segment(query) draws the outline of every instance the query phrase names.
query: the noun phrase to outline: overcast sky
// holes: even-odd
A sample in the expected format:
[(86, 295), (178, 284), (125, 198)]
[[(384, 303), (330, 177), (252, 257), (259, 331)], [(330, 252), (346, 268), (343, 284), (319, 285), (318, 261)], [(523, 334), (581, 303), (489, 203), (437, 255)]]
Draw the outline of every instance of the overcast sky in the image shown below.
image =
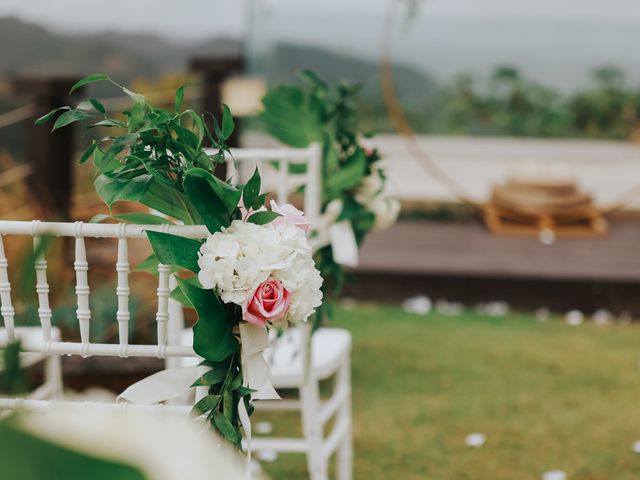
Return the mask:
[[(116, 30), (129, 32), (139, 30), (163, 34), (179, 39), (190, 40), (208, 38), (220, 35), (241, 36), (247, 29), (247, 14), (251, 4), (260, 4), (261, 12), (281, 16), (306, 14), (311, 18), (316, 13), (326, 14), (330, 13), (352, 15), (356, 18), (382, 15), (390, 0), (183, 0), (170, 2), (163, 0), (111, 0), (107, 2), (99, 0), (0, 0), (0, 16), (13, 15), (45, 25), (57, 30), (78, 31)], [(463, 16), (499, 18), (509, 18), (582, 19), (590, 21), (615, 21), (640, 23), (640, 0), (424, 0), (421, 18), (426, 15)]]

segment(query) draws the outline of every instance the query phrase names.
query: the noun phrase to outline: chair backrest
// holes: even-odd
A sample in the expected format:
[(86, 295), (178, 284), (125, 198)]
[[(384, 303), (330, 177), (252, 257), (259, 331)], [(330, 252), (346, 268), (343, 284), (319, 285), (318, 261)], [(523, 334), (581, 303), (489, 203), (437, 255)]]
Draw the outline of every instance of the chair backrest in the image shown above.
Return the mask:
[[(253, 172), (254, 165), (259, 165), (266, 184), (269, 188), (275, 187), (276, 199), (279, 204), (286, 203), (290, 197), (291, 193), (304, 185), (304, 212), (311, 223), (315, 223), (321, 214), (322, 188), (322, 150), (320, 144), (312, 144), (307, 148), (231, 148), (231, 154), (226, 156), (228, 177), (237, 182), (245, 182)], [(289, 167), (294, 165), (306, 167), (299, 174), (297, 169)]]
[[(130, 292), (129, 275), (130, 271), (129, 244), (131, 239), (146, 238), (145, 231), (160, 231), (190, 238), (206, 238), (209, 231), (203, 226), (109, 224), (44, 222), (35, 221), (0, 221), (0, 310), (9, 343), (15, 339), (15, 314), (13, 306), (9, 276), (10, 265), (5, 253), (3, 238), (10, 236), (29, 236), (33, 238), (34, 250), (38, 256), (35, 261), (37, 309), (42, 335), (41, 341), (30, 340), (22, 345), (23, 351), (32, 352), (87, 356), (154, 357), (160, 358), (190, 356), (195, 355), (191, 346), (169, 345), (168, 340), (170, 281), (170, 266), (159, 265), (158, 287), (156, 291), (157, 307), (155, 317), (157, 333), (156, 344), (136, 344), (129, 341), (130, 303)], [(75, 253), (74, 257), (76, 309), (80, 342), (61, 342), (52, 338), (51, 330), (52, 311), (49, 296), (50, 288), (47, 276), (48, 265), (44, 249), (38, 247), (45, 236), (60, 237), (71, 237), (75, 239)], [(116, 292), (117, 300), (116, 318), (118, 334), (118, 343), (97, 343), (90, 340), (91, 314), (90, 306), (89, 265), (87, 257), (86, 239), (110, 238), (117, 240), (117, 257), (114, 267), (117, 280)], [(12, 268), (21, 269), (21, 264), (15, 264)]]

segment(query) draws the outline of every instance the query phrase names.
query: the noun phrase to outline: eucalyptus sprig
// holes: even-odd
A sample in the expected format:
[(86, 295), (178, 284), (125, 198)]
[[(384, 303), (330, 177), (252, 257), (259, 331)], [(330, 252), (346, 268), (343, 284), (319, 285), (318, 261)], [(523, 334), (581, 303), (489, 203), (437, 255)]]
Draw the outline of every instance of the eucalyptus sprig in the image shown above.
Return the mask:
[[(146, 224), (180, 221), (185, 224), (205, 225), (211, 234), (222, 230), (241, 217), (239, 205), (241, 198), (246, 211), (257, 212), (264, 206), (266, 194), (260, 194), (261, 180), (257, 169), (246, 185), (234, 185), (216, 177), (213, 173), (217, 165), (225, 160), (225, 153), (229, 153), (227, 142), (235, 127), (230, 110), (224, 105), (221, 123), (212, 115), (214, 131), (209, 130), (203, 117), (190, 109), (182, 110), (184, 87), (176, 90), (174, 112), (155, 107), (145, 97), (118, 84), (105, 75), (97, 74), (86, 77), (74, 85), (70, 93), (82, 86), (98, 81), (108, 81), (131, 98), (131, 106), (113, 117), (99, 100), (90, 98), (73, 107), (68, 106), (57, 108), (37, 120), (38, 125), (50, 121), (58, 114), (52, 130), (80, 122), (88, 123), (88, 129), (103, 127), (113, 129), (114, 133), (92, 143), (81, 156), (80, 164), (92, 159), (96, 172), (95, 189), (110, 209), (116, 201), (138, 202), (170, 218), (146, 213), (115, 215), (118, 220)], [(250, 390), (243, 386), (238, 336), (234, 328), (242, 319), (242, 311), (236, 305), (223, 303), (214, 291), (202, 288), (198, 281), (198, 252), (204, 242), (160, 232), (147, 231), (154, 254), (137, 268), (157, 274), (158, 263), (171, 266), (173, 272), (183, 272), (176, 278), (178, 286), (171, 296), (197, 311), (198, 320), (194, 327), (194, 350), (211, 369), (192, 385), (208, 387), (208, 394), (194, 406), (194, 414), (205, 417), (213, 428), (239, 448), (241, 439), (238, 405), (242, 400), (251, 413)], [(247, 221), (259, 224), (267, 224), (280, 214), (272, 212), (259, 212), (251, 214)], [(215, 151), (210, 155), (204, 145), (206, 138)], [(95, 219), (99, 221), (107, 217), (101, 215)]]

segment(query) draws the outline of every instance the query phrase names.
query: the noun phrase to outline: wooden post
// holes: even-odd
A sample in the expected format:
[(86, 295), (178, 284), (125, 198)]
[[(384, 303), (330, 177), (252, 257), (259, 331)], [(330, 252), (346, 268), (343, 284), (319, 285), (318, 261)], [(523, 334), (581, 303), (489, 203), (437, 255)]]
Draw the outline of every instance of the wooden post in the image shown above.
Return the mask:
[[(233, 74), (240, 72), (244, 66), (244, 59), (239, 56), (228, 56), (226, 57), (196, 57), (192, 59), (189, 66), (191, 71), (201, 74), (202, 80), (202, 94), (203, 92), (202, 105), (203, 111), (212, 113), (220, 123), (222, 114), (222, 84), (224, 80)], [(229, 146), (238, 147), (239, 143), (240, 126), (237, 117), (235, 120), (236, 127), (234, 133), (228, 141)], [(226, 175), (226, 163), (221, 163), (215, 171), (216, 176), (223, 179)], [(207, 118), (207, 126), (213, 133), (213, 122), (211, 118)]]
[(51, 124), (37, 126), (34, 123), (36, 119), (53, 109), (69, 103), (68, 91), (82, 77), (55, 77), (51, 76), (43, 77), (26, 76), (13, 79), (13, 91), (18, 95), (30, 96), (33, 109), (32, 117), (25, 122), (25, 138), (24, 161), (32, 165), (34, 171), (27, 179), (27, 183), (30, 199), (36, 209), (36, 213), (39, 218), (62, 220), (69, 220), (73, 187), (74, 128), (64, 128), (51, 133)]

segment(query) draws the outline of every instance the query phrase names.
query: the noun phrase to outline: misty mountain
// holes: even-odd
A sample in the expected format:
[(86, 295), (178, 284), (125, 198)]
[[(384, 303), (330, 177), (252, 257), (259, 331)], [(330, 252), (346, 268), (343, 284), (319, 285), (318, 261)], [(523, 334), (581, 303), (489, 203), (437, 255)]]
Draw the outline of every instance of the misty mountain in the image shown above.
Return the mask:
[[(222, 38), (191, 44), (176, 43), (159, 36), (144, 34), (103, 33), (66, 35), (52, 32), (40, 26), (12, 18), (0, 18), (0, 75), (7, 76), (20, 73), (49, 74), (64, 74), (75, 73), (82, 75), (103, 71), (116, 79), (125, 83), (138, 76), (149, 78), (172, 72), (184, 71), (193, 56), (226, 56), (240, 54), (243, 46), (238, 40)], [(272, 49), (267, 57), (258, 62), (248, 59), (254, 70), (264, 74), (269, 83), (291, 82), (298, 68), (309, 68), (317, 71), (331, 83), (346, 79), (365, 82), (366, 86), (364, 94), (379, 96), (376, 62), (313, 47), (296, 46), (284, 43)], [(407, 67), (397, 67), (396, 77), (403, 94), (417, 94), (433, 89), (433, 83), (426, 74)]]

